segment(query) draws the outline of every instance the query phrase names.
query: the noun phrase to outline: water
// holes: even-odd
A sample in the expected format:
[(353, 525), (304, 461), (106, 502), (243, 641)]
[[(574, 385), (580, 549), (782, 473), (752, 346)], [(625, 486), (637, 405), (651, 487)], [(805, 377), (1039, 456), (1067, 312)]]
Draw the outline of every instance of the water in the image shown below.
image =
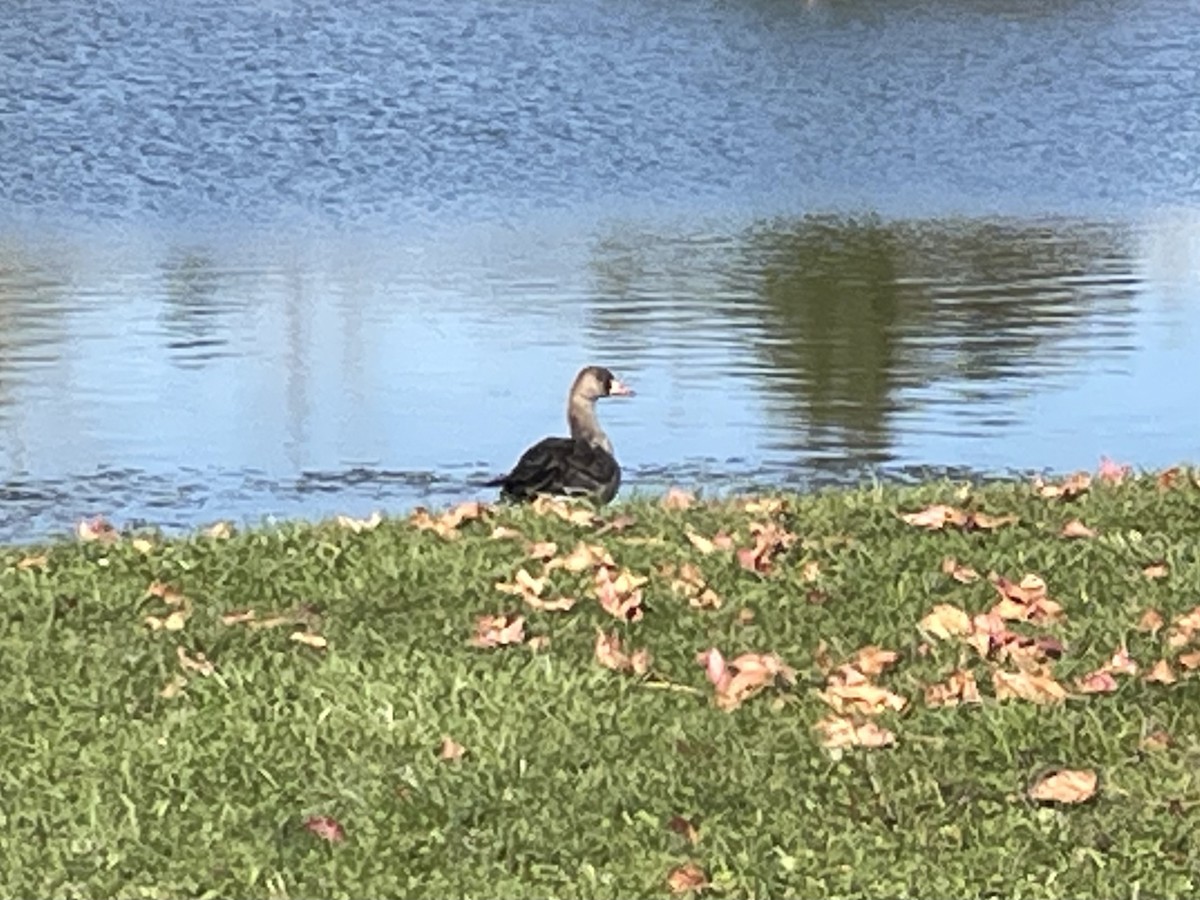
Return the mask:
[(1200, 20), (1166, 0), (1130, 4), (975, 2), (566, 2), (429, 4), (167, 3), (86, 4), (64, 0), (10, 4), (0, 40), (0, 540), (32, 540), (94, 513), (178, 529), (214, 520), (357, 513), (492, 495), (480, 483), (507, 468), (531, 440), (563, 430), (564, 390), (579, 365), (604, 362), (639, 390), (637, 399), (605, 401), (600, 411), (633, 491), (680, 483), (718, 490), (942, 470), (985, 474), (1094, 466), (1101, 453), (1149, 467), (1197, 458), (1200, 297)]

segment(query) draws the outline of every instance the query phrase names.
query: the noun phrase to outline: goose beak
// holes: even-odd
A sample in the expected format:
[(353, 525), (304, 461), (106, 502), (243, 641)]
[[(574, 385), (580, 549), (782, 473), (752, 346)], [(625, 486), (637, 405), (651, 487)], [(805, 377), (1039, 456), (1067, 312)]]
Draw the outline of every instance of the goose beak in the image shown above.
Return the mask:
[(609, 392), (609, 396), (634, 396), (635, 392), (622, 382), (614, 378), (611, 383)]

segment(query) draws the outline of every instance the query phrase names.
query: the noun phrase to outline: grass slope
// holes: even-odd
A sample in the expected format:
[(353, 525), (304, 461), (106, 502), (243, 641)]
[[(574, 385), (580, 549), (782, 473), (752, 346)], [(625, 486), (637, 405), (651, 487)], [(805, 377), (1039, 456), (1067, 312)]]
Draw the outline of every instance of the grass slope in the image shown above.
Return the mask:
[[(1200, 889), (1200, 699), (1195, 676), (1169, 686), (1122, 676), (1118, 691), (1047, 706), (993, 698), (988, 664), (957, 642), (924, 641), (915, 624), (938, 602), (980, 612), (998, 599), (987, 579), (962, 585), (940, 570), (945, 557), (1014, 579), (1036, 571), (1068, 617), (1050, 628), (1068, 647), (1054, 674), (1068, 687), (1124, 643), (1145, 669), (1164, 656), (1170, 620), (1200, 603), (1200, 487), (1184, 476), (1166, 490), (1147, 475), (1118, 486), (1099, 485), (1071, 503), (1041, 499), (1024, 483), (977, 487), (964, 505), (1021, 519), (995, 531), (922, 531), (895, 516), (933, 502), (959, 503), (954, 483), (789, 495), (778, 521), (799, 536), (765, 576), (740, 568), (732, 551), (701, 555), (684, 535), (728, 529), (746, 546), (755, 517), (724, 501), (675, 512), (638, 497), (604, 513), (633, 516), (635, 524), (606, 532), (526, 510), (495, 509), (450, 540), (397, 519), (360, 534), (332, 523), (294, 524), (214, 539), (58, 543), (0, 550), (0, 895), (71, 897), (630, 897), (667, 895), (667, 872), (692, 859), (706, 871), (713, 893), (733, 897), (1107, 897), (1195, 895)], [(549, 636), (547, 647), (471, 648), (475, 615), (521, 609), (521, 600), (494, 589), (522, 564), (529, 540), (554, 540), (566, 552), (581, 538), (603, 544), (621, 566), (648, 577), (640, 622), (616, 622), (589, 595), (590, 573), (555, 572), (556, 589), (582, 598), (570, 612), (527, 612), (527, 634)], [(815, 651), (822, 640), (837, 662), (874, 643), (903, 654), (879, 682), (911, 700), (905, 711), (878, 717), (898, 738), (893, 748), (829, 752), (812, 726), (827, 714)], [(726, 654), (775, 651), (799, 673), (795, 687), (765, 691), (730, 713), (717, 709), (696, 653), (714, 645)], [(1099, 770), (1098, 796), (1077, 806), (1035, 805), (1023, 792), (1038, 775), (1059, 764)], [(592, 656), (598, 626), (655, 655), (651, 680), (605, 670)], [(329, 647), (320, 651), (289, 639), (294, 628), (221, 624), (220, 614), (305, 609)], [(963, 664), (978, 674), (983, 704), (928, 709), (921, 688)], [(695, 561), (724, 605), (699, 611), (675, 594), (660, 565)], [(157, 579), (187, 596), (192, 613), (180, 631), (148, 630), (145, 616), (171, 610), (146, 590)], [(216, 663), (215, 675), (193, 675), (177, 697), (160, 695), (180, 671), (177, 645)], [(326, 843), (301, 824), (318, 813), (338, 819), (347, 839)], [(1135, 629), (1144, 609), (1156, 607), (1169, 623), (1156, 637)], [(1076, 541), (1058, 536), (1063, 523), (1077, 515), (1100, 534)], [(437, 758), (443, 734), (467, 747), (459, 761)], [(699, 826), (695, 845), (665, 824), (676, 815)], [(1161, 729), (1173, 739), (1165, 749), (1146, 750), (1142, 738)], [(1163, 559), (1169, 575), (1151, 581), (1142, 567)], [(488, 537), (501, 523), (522, 532), (523, 539)], [(821, 567), (816, 582), (805, 580), (807, 562)]]

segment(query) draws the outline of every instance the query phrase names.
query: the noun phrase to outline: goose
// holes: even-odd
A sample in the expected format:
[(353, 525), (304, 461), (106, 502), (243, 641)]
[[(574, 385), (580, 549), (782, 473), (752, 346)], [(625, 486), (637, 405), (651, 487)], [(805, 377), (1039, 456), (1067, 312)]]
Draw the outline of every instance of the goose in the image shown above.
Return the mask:
[(621, 476), (620, 467), (614, 455), (611, 441), (600, 426), (596, 416), (595, 403), (600, 397), (630, 397), (635, 393), (604, 367), (592, 365), (580, 369), (572, 384), (568, 396), (567, 417), (571, 437), (547, 437), (529, 447), (507, 474), (487, 482), (487, 486), (500, 487), (501, 499), (511, 502), (528, 502), (539, 495), (589, 497), (602, 506), (611, 501), (619, 489)]

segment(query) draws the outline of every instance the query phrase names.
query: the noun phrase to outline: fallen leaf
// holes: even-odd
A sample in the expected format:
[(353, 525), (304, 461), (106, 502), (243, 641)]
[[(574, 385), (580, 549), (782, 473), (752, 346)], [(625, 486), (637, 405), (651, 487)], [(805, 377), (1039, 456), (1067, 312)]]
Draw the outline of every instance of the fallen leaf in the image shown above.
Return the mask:
[(934, 504), (916, 512), (899, 514), (900, 518), (908, 524), (933, 530), (939, 530), (945, 528), (948, 524), (961, 527), (967, 523), (967, 514), (958, 508), (942, 504)]
[(171, 606), (187, 606), (187, 599), (179, 589), (167, 583), (155, 580), (147, 587), (146, 594), (161, 599), (165, 603)]
[(1047, 622), (1060, 620), (1064, 617), (1061, 605), (1047, 596), (1047, 585), (1041, 577), (1031, 573), (1024, 576), (1020, 583), (1013, 584), (1009, 579), (991, 572), (989, 579), (1001, 597), (1001, 601), (989, 611), (1005, 619), (1016, 621)]
[(524, 644), (531, 652), (539, 652), (549, 647), (551, 640), (549, 635), (541, 634), (530, 637)]
[(978, 580), (981, 576), (975, 569), (968, 566), (960, 565), (954, 557), (947, 557), (943, 560), (942, 567), (943, 573), (962, 583), (971, 583)]
[(705, 667), (707, 679), (714, 685), (716, 705), (726, 711), (731, 711), (778, 679), (788, 683), (794, 683), (796, 673), (775, 654), (746, 653), (726, 662), (719, 650), (713, 647), (696, 655), (696, 662)]
[(792, 545), (796, 539), (795, 535), (773, 522), (755, 522), (750, 527), (751, 534), (755, 541), (754, 547), (738, 549), (736, 554), (739, 565), (750, 571), (765, 573), (771, 570), (774, 555)]
[(513, 644), (518, 644), (524, 642), (524, 616), (515, 614), (503, 614), (499, 615), (481, 615), (476, 618), (476, 632), (470, 641), (470, 645), (483, 649)]
[(565, 596), (560, 596), (554, 599), (543, 599), (536, 596), (524, 596), (524, 602), (534, 609), (546, 612), (559, 612), (568, 611), (576, 605), (576, 598)]
[(706, 873), (695, 862), (689, 862), (681, 866), (675, 868), (667, 875), (667, 884), (671, 894), (679, 894), (699, 891), (707, 887), (709, 883)]
[(180, 695), (188, 683), (188, 679), (184, 675), (177, 673), (167, 682), (159, 692), (160, 696), (165, 699), (172, 699)]
[(1092, 479), (1089, 472), (1077, 472), (1057, 484), (1044, 482), (1040, 477), (1035, 478), (1033, 483), (1035, 491), (1042, 497), (1048, 499), (1055, 499), (1070, 500), (1086, 492), (1090, 489)]
[(865, 675), (872, 676), (878, 675), (900, 658), (897, 652), (881, 648), (875, 645), (868, 645), (858, 650), (851, 661), (853, 666)]
[(586, 508), (573, 505), (565, 500), (543, 496), (538, 496), (530, 505), (530, 509), (537, 515), (554, 515), (572, 524), (585, 526), (592, 524), (596, 518), (592, 511)]
[(291, 641), (305, 645), (315, 649), (325, 649), (327, 646), (327, 639), (321, 635), (307, 630), (293, 632), (290, 636)]
[(748, 514), (754, 516), (773, 516), (783, 511), (786, 507), (786, 501), (779, 497), (752, 497), (736, 501), (735, 505)]
[(1007, 525), (1019, 523), (1019, 515), (1009, 514), (995, 516), (982, 512), (977, 511), (969, 514), (965, 526), (969, 530), (994, 530)]
[(643, 612), (641, 607), (642, 595), (641, 587), (649, 580), (645, 577), (635, 576), (627, 570), (622, 570), (614, 576), (612, 566), (602, 566), (596, 570), (594, 578), (594, 593), (602, 608), (611, 615), (624, 621), (635, 622), (642, 618)]
[(1027, 672), (1009, 672), (1002, 670), (995, 670), (992, 674), (994, 691), (997, 700), (1003, 700), (1015, 697), (1039, 704), (1051, 704), (1064, 701), (1068, 693), (1053, 677)]
[(154, 549), (154, 545), (150, 540), (143, 538), (136, 538), (131, 541), (131, 546), (137, 551), (145, 555), (149, 555)]
[(660, 502), (663, 508), (669, 510), (686, 510), (695, 504), (696, 500), (694, 493), (677, 487), (671, 487), (662, 498)]
[(1119, 464), (1105, 456), (1102, 456), (1099, 464), (1098, 475), (1100, 480), (1112, 485), (1120, 485), (1132, 472), (1132, 466)]
[(215, 666), (206, 656), (203, 652), (198, 652), (193, 656), (182, 646), (177, 646), (176, 651), (179, 665), (184, 672), (194, 672), (202, 676), (211, 676), (215, 671)]
[(829, 684), (818, 696), (838, 713), (856, 712), (870, 716), (889, 710), (900, 711), (907, 705), (907, 699), (878, 685), (866, 683), (862, 684)]
[(462, 758), (467, 751), (464, 746), (456, 742), (448, 736), (443, 735), (442, 740), (438, 754), (438, 758), (443, 761), (454, 761)]
[(547, 572), (557, 568), (562, 568), (575, 573), (582, 572), (602, 566), (615, 566), (615, 562), (607, 549), (600, 545), (579, 541), (570, 553), (563, 557), (549, 560), (545, 567)]
[(536, 600), (545, 588), (547, 581), (545, 577), (536, 578), (532, 576), (523, 567), (517, 570), (512, 582), (496, 582), (495, 588), (504, 593), (521, 597), (527, 601)]
[(221, 616), (220, 621), (225, 625), (232, 625), (255, 621), (256, 614), (254, 609), (248, 609), (243, 611), (232, 611)]
[(945, 640), (953, 636), (959, 636), (971, 633), (972, 629), (972, 620), (964, 610), (949, 604), (938, 604), (919, 622), (919, 628), (923, 631), (934, 637)]
[(1059, 534), (1067, 538), (1090, 538), (1096, 536), (1097, 532), (1087, 526), (1080, 519), (1073, 519), (1065, 523)]
[(1185, 654), (1180, 655), (1177, 659), (1178, 664), (1186, 670), (1191, 671), (1195, 670), (1200, 667), (1200, 650), (1196, 650)]
[(1166, 731), (1159, 729), (1143, 737), (1138, 745), (1144, 750), (1151, 751), (1163, 750), (1173, 745), (1173, 739)]
[(738, 624), (743, 626), (751, 624), (755, 618), (755, 614), (753, 610), (744, 606), (743, 608), (739, 609), (736, 615), (735, 620)]
[(689, 844), (694, 845), (698, 843), (699, 837), (697, 829), (693, 822), (684, 817), (679, 815), (675, 815), (670, 818), (667, 823), (667, 828), (671, 831), (683, 837)]
[(1157, 561), (1143, 567), (1142, 572), (1148, 579), (1155, 580), (1165, 578), (1169, 573), (1168, 564), (1164, 561)]
[(1194, 634), (1200, 630), (1200, 606), (1197, 606), (1187, 613), (1177, 618), (1173, 621), (1171, 629), (1167, 636), (1168, 646), (1175, 648), (1182, 647), (1191, 641)]
[(76, 527), (76, 533), (80, 540), (88, 542), (115, 543), (119, 538), (119, 533), (110, 523), (101, 516), (79, 521)]
[(1082, 770), (1062, 769), (1044, 776), (1029, 788), (1027, 794), (1030, 799), (1041, 802), (1053, 802), (1065, 804), (1076, 804), (1088, 800), (1095, 794), (1098, 784), (1098, 775), (1094, 770), (1088, 769)]
[(959, 669), (951, 673), (946, 681), (925, 686), (924, 697), (925, 705), (929, 707), (948, 706), (955, 706), (961, 703), (982, 703), (974, 674), (968, 670)]
[(527, 550), (527, 554), (528, 558), (542, 561), (548, 561), (556, 555), (559, 547), (555, 541), (540, 541), (531, 544)]
[(845, 716), (831, 715), (819, 721), (815, 727), (821, 734), (821, 744), (828, 749), (838, 749), (850, 747), (879, 748), (893, 745), (896, 739), (894, 733), (870, 720), (859, 723)]
[(1112, 673), (1104, 668), (1090, 673), (1076, 680), (1075, 687), (1082, 693), (1109, 693), (1114, 692), (1118, 689), (1118, 685)]
[(1138, 622), (1137, 627), (1138, 631), (1149, 633), (1153, 636), (1161, 629), (1164, 624), (1164, 620), (1161, 614), (1156, 610), (1151, 608), (1144, 611)]
[[(593, 525), (600, 524), (594, 533), (599, 536), (609, 533), (619, 533), (637, 523), (636, 517), (625, 514), (621, 514), (606, 522), (596, 519), (591, 520)], [(631, 537), (626, 539), (628, 543), (641, 542), (656, 542), (662, 540), (658, 538), (644, 538), (636, 539)]]
[(318, 837), (330, 843), (338, 843), (345, 840), (345, 834), (342, 825), (332, 817), (318, 814), (305, 820), (304, 827)]
[(344, 515), (338, 515), (335, 522), (341, 527), (350, 530), (355, 533), (373, 530), (379, 526), (383, 520), (382, 514), (378, 511), (374, 511), (368, 518), (355, 518)]
[(217, 521), (203, 530), (202, 534), (211, 539), (228, 539), (233, 536), (234, 530), (232, 524), (226, 521)]
[(685, 596), (693, 608), (704, 609), (719, 609), (722, 604), (721, 598), (707, 584), (698, 566), (693, 563), (685, 563), (679, 568), (678, 577), (672, 581), (672, 591)]
[(495, 540), (514, 539), (518, 539), (523, 537), (522, 533), (518, 530), (505, 525), (497, 525), (490, 534), (490, 539)]
[(1167, 685), (1173, 684), (1178, 680), (1166, 658), (1158, 661), (1144, 677), (1144, 680), (1151, 683), (1159, 683)]
[(49, 568), (49, 556), (46, 554), (28, 555), (19, 560), (16, 564), (16, 568), (20, 570), (38, 569), (45, 570)]
[(722, 531), (710, 539), (699, 534), (690, 528), (685, 529), (686, 536), (693, 546), (703, 554), (709, 555), (720, 550), (733, 549), (733, 539)]
[(1161, 471), (1157, 477), (1157, 484), (1160, 489), (1170, 489), (1174, 486), (1178, 477), (1181, 473), (1181, 469), (1177, 466)]
[(1110, 659), (1103, 668), (1107, 671), (1117, 674), (1130, 675), (1136, 675), (1139, 669), (1138, 665), (1129, 653), (1126, 647), (1120, 646), (1114, 652)]
[(801, 569), (801, 574), (802, 580), (809, 582), (813, 582), (819, 579), (820, 575), (820, 562), (811, 560), (804, 563)]

